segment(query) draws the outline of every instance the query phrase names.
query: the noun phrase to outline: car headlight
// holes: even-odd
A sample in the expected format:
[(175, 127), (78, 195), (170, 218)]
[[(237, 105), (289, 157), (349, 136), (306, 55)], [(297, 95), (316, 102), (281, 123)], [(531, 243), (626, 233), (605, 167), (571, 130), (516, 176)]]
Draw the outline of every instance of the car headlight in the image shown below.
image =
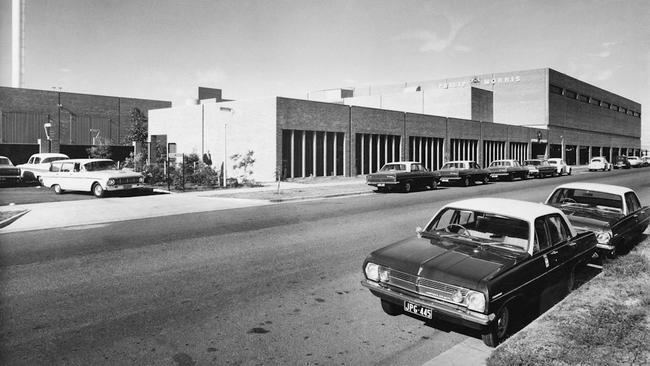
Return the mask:
[(605, 244), (609, 243), (610, 239), (612, 238), (612, 234), (611, 231), (602, 231), (597, 233), (596, 237), (599, 244)]
[(388, 282), (389, 278), (389, 272), (387, 268), (370, 262), (366, 264), (365, 270), (365, 274), (368, 279), (373, 281), (380, 282)]
[(114, 185), (115, 185), (115, 181), (114, 179), (110, 179), (107, 181), (107, 185), (111, 186)]
[(484, 312), (486, 303), (485, 297), (483, 293), (474, 291), (469, 291), (466, 297), (467, 306), (469, 310), (480, 312)]
[(140, 177), (139, 178), (139, 183), (144, 183), (144, 177), (142, 176)]

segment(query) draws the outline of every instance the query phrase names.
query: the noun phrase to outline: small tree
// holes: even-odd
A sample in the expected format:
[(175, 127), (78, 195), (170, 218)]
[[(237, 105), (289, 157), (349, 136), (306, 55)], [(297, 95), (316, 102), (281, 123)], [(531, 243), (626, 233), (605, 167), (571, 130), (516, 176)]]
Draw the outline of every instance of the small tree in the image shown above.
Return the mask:
[(254, 183), (250, 178), (253, 173), (252, 168), (255, 162), (254, 153), (252, 150), (249, 150), (246, 155), (236, 154), (233, 155), (229, 158), (234, 161), (233, 170), (240, 170), (244, 173), (239, 175), (240, 178), (243, 184)]
[(126, 144), (130, 144), (135, 141), (139, 146), (139, 153), (133, 157), (133, 168), (138, 169), (145, 165), (148, 158), (146, 150), (146, 145), (148, 138), (147, 116), (138, 108), (133, 108), (130, 115), (131, 123), (126, 134), (122, 137), (122, 142)]

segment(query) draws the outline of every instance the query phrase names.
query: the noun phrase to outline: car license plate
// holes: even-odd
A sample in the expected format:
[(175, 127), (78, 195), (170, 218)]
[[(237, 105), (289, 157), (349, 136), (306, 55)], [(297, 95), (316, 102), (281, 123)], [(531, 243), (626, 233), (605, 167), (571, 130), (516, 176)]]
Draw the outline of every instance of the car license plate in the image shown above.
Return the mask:
[(378, 182), (377, 187), (383, 187), (386, 185), (383, 183), (379, 183)]
[(432, 319), (432, 315), (433, 311), (431, 308), (429, 308), (415, 304), (412, 303), (407, 301), (404, 301), (404, 310), (407, 312), (423, 317), (430, 319)]
[(131, 189), (132, 187), (132, 185), (130, 184), (125, 184), (124, 186), (123, 184), (123, 189)]
[(441, 178), (440, 181), (443, 182), (447, 182), (450, 180), (447, 178)]

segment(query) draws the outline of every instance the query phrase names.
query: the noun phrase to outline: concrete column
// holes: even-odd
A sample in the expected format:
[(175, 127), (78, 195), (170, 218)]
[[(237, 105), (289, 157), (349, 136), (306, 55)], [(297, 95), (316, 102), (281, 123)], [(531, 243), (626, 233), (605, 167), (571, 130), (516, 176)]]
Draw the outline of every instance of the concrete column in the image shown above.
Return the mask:
[(291, 178), (295, 178), (295, 168), (294, 170), (295, 158), (294, 154), (295, 146), (295, 130), (291, 130), (291, 141), (290, 146), (291, 144), (290, 162), (291, 168), (290, 167)]
[(367, 134), (361, 134), (361, 156), (360, 160), (361, 166), (361, 173), (362, 175), (365, 174), (365, 135)]
[(323, 171), (323, 176), (327, 176), (327, 138), (328, 134), (329, 133), (325, 132), (323, 133), (324, 137), (323, 146), (323, 166), (324, 164)]
[(380, 135), (376, 135), (376, 170), (374, 171), (377, 171), (381, 168), (380, 163), (381, 165), (380, 156), (380, 144), (381, 142)]
[(334, 143), (333, 160), (334, 164), (333, 165), (333, 175), (336, 176), (338, 175), (337, 168), (337, 137), (338, 133), (336, 131), (333, 136), (334, 138)]
[(388, 149), (388, 140), (390, 135), (385, 135), (384, 142), (384, 147), (385, 151), (384, 152), (384, 159), (385, 163), (387, 163), (389, 162)]
[(301, 176), (304, 177), (306, 176), (306, 149), (306, 132), (304, 129), (302, 132), (302, 152), (301, 150), (302, 155), (301, 162), (302, 162), (301, 167), (302, 169)]
[(396, 136), (392, 135), (391, 138), (392, 147), (391, 150), (391, 159), (394, 161), (396, 161), (395, 155), (396, 141)]
[(374, 164), (373, 153), (373, 142), (374, 138), (372, 137), (374, 136), (373, 134), (369, 134), (369, 157), (368, 161), (369, 167), (368, 172), (369, 174), (372, 173), (373, 168)]
[(317, 131), (312, 131), (312, 172), (313, 176), (317, 176), (317, 160), (316, 156), (317, 146)]

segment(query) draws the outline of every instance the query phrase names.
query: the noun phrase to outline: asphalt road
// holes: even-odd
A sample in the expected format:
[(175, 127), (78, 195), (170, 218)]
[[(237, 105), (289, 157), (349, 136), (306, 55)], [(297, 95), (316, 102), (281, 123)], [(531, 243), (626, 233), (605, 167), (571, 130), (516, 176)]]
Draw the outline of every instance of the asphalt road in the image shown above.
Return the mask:
[(450, 188), (406, 194), (383, 194), (154, 218), (72, 228), (0, 235), (0, 364), (17, 365), (63, 364), (82, 365), (203, 365), (208, 364), (419, 365), (475, 334), (440, 324), (427, 324), (407, 316), (389, 317), (382, 312), (378, 300), (360, 285), (362, 260), (370, 251), (409, 236), (445, 202), (477, 196), (499, 196), (542, 202), (554, 186), (567, 181), (586, 180), (625, 185), (636, 189), (644, 203), (650, 202), (650, 170), (596, 173), (559, 178)]

